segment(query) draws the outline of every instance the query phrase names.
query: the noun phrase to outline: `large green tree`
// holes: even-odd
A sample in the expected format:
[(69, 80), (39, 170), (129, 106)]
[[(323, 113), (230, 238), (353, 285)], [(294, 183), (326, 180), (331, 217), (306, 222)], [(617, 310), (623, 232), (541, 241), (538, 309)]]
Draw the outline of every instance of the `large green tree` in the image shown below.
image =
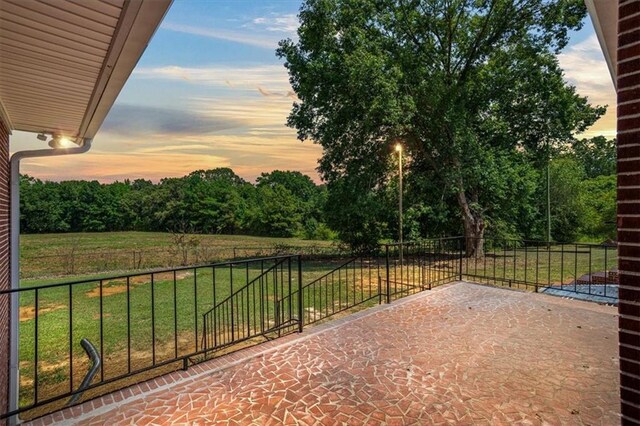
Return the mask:
[(436, 186), (447, 189), (455, 201), (466, 239), (467, 255), (483, 255), (482, 239), (490, 212), (495, 212), (509, 200), (493, 196), (494, 188), (510, 186), (510, 175), (502, 172), (523, 157), (532, 161), (542, 158), (549, 148), (572, 139), (573, 133), (584, 130), (603, 113), (603, 108), (593, 108), (566, 83), (555, 55), (567, 44), (567, 31), (581, 27), (586, 11), (582, 0), (306, 0), (301, 9), (297, 41), (283, 40), (277, 52), (285, 61), (292, 86), (299, 99), (294, 105), (288, 121), (302, 140), (310, 139), (324, 147), (320, 170), (327, 183), (350, 181), (352, 194), (376, 191), (387, 184), (391, 175), (392, 145), (400, 141), (405, 147), (408, 174), (434, 176)]

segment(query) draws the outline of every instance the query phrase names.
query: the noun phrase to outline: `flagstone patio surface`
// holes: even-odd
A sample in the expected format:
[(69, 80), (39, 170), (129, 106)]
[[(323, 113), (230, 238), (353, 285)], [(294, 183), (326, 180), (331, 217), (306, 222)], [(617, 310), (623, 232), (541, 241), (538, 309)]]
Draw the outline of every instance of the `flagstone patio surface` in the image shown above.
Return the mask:
[(268, 343), (263, 349), (237, 354), (231, 364), (217, 360), (200, 365), (152, 390), (138, 393), (118, 402), (119, 397), (112, 397), (105, 405), (91, 404), (37, 420), (34, 424), (44, 424), (59, 420), (67, 424), (113, 425), (178, 424), (202, 425), (223, 422), (237, 424), (389, 424), (491, 424), (610, 425), (619, 424), (619, 409), (616, 311), (614, 307), (538, 294), (526, 293), (460, 282), (445, 286), (307, 330), (303, 334)]

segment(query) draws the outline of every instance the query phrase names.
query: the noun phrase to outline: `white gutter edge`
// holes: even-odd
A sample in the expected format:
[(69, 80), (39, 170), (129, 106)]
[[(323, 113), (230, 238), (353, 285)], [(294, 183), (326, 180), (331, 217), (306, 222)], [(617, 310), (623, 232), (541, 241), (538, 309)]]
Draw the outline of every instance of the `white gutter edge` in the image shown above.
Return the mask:
[(600, 21), (594, 1), (595, 0), (584, 0), (594, 28), (602, 51), (608, 67), (614, 88), (617, 90), (617, 65), (613, 63), (612, 58), (606, 43), (606, 40), (602, 25)]
[[(11, 289), (16, 289), (20, 287), (19, 278), (20, 221), (20, 161), (29, 158), (45, 157), (80, 154), (87, 152), (91, 147), (92, 139), (84, 139), (81, 146), (70, 148), (31, 150), (17, 152), (12, 155), (10, 161), (10, 277)], [(12, 293), (11, 297), (10, 320), (10, 347), (9, 408), (10, 412), (18, 409), (19, 403), (19, 293)], [(20, 424), (19, 415), (10, 416), (9, 425)]]

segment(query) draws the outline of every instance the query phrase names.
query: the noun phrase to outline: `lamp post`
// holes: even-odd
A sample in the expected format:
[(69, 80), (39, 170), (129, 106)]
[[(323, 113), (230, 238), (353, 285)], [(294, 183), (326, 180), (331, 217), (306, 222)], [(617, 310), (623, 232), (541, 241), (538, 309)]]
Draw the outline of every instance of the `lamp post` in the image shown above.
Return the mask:
[(402, 161), (402, 146), (400, 143), (396, 143), (395, 149), (398, 153), (398, 159), (399, 181), (399, 232), (400, 254), (400, 259), (402, 259), (402, 255), (403, 247), (402, 249), (403, 239), (403, 184)]
[(546, 186), (547, 204), (546, 208), (547, 218), (547, 233), (546, 238), (547, 246), (547, 250), (550, 250), (551, 236), (551, 208), (550, 185), (550, 152), (549, 141), (547, 141), (546, 146), (547, 161), (546, 168)]

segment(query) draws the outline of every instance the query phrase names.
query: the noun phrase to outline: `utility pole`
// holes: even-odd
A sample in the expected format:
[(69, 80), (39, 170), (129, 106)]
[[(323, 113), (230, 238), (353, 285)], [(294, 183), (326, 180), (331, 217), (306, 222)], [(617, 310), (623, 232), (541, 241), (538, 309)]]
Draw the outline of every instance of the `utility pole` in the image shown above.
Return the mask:
[(551, 249), (550, 248), (551, 238), (551, 213), (550, 208), (551, 210), (550, 187), (550, 155), (549, 142), (547, 141), (547, 153), (546, 176), (546, 184), (547, 188), (546, 192), (547, 198), (547, 239), (546, 237), (547, 243), (547, 250)]

